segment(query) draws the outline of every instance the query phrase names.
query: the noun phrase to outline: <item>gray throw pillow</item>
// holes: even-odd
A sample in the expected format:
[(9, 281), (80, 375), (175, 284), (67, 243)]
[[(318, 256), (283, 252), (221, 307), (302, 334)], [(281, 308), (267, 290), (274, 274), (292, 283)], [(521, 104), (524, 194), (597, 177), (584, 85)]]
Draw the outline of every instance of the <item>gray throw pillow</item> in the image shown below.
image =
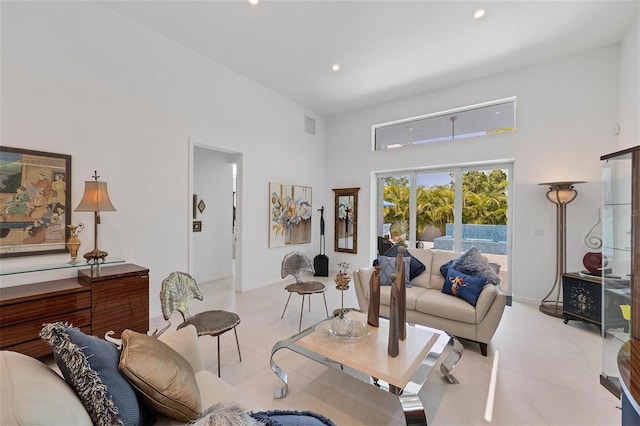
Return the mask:
[(238, 404), (234, 402), (229, 402), (221, 401), (216, 403), (201, 413), (198, 419), (190, 422), (188, 426), (219, 426), (223, 425), (244, 426), (257, 426), (264, 425), (253, 418), (248, 411), (247, 411)]
[(501, 282), (500, 277), (495, 273), (488, 260), (480, 251), (477, 247), (473, 246), (452, 262), (450, 267), (464, 274), (470, 275), (474, 277), (479, 277), (486, 278), (487, 282), (498, 286)]
[[(409, 250), (405, 250), (404, 255), (406, 257), (410, 257), (411, 260), (410, 265), (410, 280), (412, 280), (416, 277), (421, 274), (426, 270), (426, 266), (419, 260), (410, 254)], [(383, 256), (389, 257), (393, 257), (397, 256), (399, 247), (404, 247), (405, 246), (399, 243), (393, 246), (384, 252)]]
[[(380, 285), (391, 285), (393, 281), (390, 276), (395, 273), (396, 257), (382, 256), (378, 258), (380, 269)], [(405, 276), (405, 284), (407, 287), (411, 287), (410, 280), (410, 266), (411, 258), (407, 257), (402, 258), (404, 262)]]

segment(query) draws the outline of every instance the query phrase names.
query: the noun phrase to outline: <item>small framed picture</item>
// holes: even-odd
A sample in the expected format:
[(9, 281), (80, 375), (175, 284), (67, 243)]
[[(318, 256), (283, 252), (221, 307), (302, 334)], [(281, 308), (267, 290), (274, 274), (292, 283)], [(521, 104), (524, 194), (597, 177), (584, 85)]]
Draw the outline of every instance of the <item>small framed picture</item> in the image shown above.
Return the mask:
[(201, 232), (202, 230), (202, 222), (200, 221), (193, 221), (193, 229), (192, 227), (193, 232)]
[(205, 204), (203, 200), (200, 200), (197, 206), (197, 207), (201, 214), (205, 209)]

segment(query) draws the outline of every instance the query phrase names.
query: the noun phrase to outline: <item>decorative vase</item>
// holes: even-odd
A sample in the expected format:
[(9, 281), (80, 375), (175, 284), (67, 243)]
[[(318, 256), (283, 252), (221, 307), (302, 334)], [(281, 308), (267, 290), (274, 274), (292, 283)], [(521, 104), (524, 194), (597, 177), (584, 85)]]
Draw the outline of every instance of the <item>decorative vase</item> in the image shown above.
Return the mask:
[[(341, 291), (341, 307), (338, 312), (338, 313), (333, 319), (331, 323), (330, 331), (334, 336), (343, 337), (348, 337), (353, 335), (354, 331), (354, 321), (345, 315), (344, 302), (344, 292), (349, 288), (348, 285), (350, 278), (347, 274), (337, 274), (335, 281), (337, 286), (336, 288)], [(346, 277), (346, 280), (342, 280), (343, 285), (339, 285), (339, 277)]]
[(380, 265), (375, 266), (370, 282), (369, 305), (367, 322), (372, 326), (377, 327), (379, 326), (380, 295), (380, 275), (379, 277)]
[(583, 258), (583, 264), (590, 274), (597, 276), (601, 276), (603, 273), (607, 274), (611, 273), (611, 268), (607, 268), (608, 264), (608, 258), (600, 252), (587, 252)]
[(287, 245), (291, 244), (291, 226), (285, 226), (284, 241), (285, 244)]
[(335, 280), (336, 285), (341, 287), (345, 287), (349, 286), (350, 281), (351, 277), (347, 274), (339, 273), (336, 276), (334, 282)]
[(82, 230), (85, 224), (81, 223), (77, 226), (71, 225), (67, 225), (70, 230), (70, 236), (66, 243), (66, 245), (69, 251), (71, 259), (71, 263), (75, 263), (76, 261), (79, 248), (81, 246), (81, 242), (78, 235)]
[(347, 337), (352, 335), (354, 331), (354, 323), (351, 319), (344, 315), (344, 311), (342, 309), (337, 317), (332, 318), (331, 326), (330, 330), (333, 335), (341, 337)]

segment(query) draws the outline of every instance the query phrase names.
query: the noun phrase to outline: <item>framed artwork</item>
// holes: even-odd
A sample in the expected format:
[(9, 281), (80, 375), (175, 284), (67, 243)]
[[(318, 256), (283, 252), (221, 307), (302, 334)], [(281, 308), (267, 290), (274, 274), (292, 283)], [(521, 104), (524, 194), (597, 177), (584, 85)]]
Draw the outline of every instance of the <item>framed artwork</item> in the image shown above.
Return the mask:
[(197, 206), (198, 209), (200, 213), (203, 213), (206, 207), (206, 206), (203, 200), (200, 200)]
[(193, 232), (201, 232), (202, 230), (202, 221), (193, 221), (193, 226), (192, 228)]
[(297, 244), (310, 243), (311, 239), (312, 191), (311, 187), (274, 183), (269, 183), (269, 247), (283, 247), (288, 245)]
[(71, 223), (71, 156), (67, 155), (28, 150), (1, 146), (0, 154), (0, 258), (22, 256), (61, 253), (68, 251), (65, 244), (70, 232), (68, 227)]

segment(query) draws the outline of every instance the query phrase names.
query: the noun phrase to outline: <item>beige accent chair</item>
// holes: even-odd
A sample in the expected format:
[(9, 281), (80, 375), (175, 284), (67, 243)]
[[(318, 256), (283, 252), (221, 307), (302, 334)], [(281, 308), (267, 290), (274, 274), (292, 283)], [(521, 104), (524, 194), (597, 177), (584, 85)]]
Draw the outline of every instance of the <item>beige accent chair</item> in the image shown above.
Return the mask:
[[(409, 249), (409, 253), (426, 266), (426, 270), (411, 281), (411, 287), (406, 288), (406, 318), (408, 322), (443, 330), (454, 336), (479, 343), (482, 355), (487, 356), (487, 347), (499, 324), (506, 304), (506, 296), (497, 285), (489, 284), (485, 285), (475, 307), (463, 299), (441, 292), (444, 280), (440, 272), (440, 266), (460, 255), (451, 252), (432, 249)], [(370, 281), (374, 270), (373, 266), (354, 270), (354, 285), (359, 306), (362, 311), (368, 311), (369, 301)], [(390, 286), (381, 286), (380, 316), (389, 317)], [(506, 275), (501, 271), (499, 275), (504, 280)]]

